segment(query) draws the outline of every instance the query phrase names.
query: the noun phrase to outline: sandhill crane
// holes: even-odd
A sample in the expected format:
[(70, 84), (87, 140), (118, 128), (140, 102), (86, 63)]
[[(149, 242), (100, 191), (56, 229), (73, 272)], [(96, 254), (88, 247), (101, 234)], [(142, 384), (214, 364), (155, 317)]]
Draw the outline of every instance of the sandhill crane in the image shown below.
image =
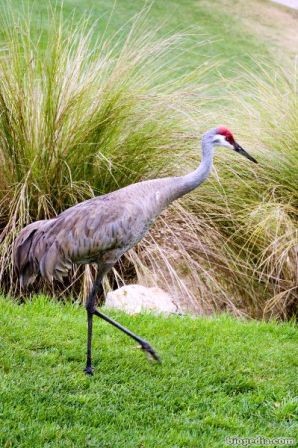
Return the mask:
[(34, 281), (38, 275), (50, 282), (55, 278), (61, 281), (73, 264), (83, 264), (96, 263), (98, 267), (97, 274), (93, 287), (86, 301), (87, 321), (88, 330), (87, 339), (87, 358), (85, 372), (92, 375), (93, 371), (91, 355), (93, 315), (98, 316), (119, 329), (138, 342), (143, 350), (155, 360), (160, 361), (159, 357), (149, 343), (101, 312), (96, 307), (96, 300), (99, 294), (103, 293), (102, 282), (104, 275), (108, 273), (123, 254), (138, 243), (144, 236), (158, 215), (173, 201), (191, 191), (201, 184), (208, 176), (212, 168), (214, 147), (220, 146), (229, 148), (243, 155), (253, 162), (258, 163), (235, 140), (232, 134), (224, 125), (210, 130), (203, 135), (202, 142), (202, 161), (196, 170), (184, 176), (163, 178), (139, 182), (101, 196), (90, 199), (69, 208), (53, 219), (37, 221), (25, 227), (20, 233), (15, 242), (14, 249), (14, 259), (15, 267), (20, 279), (21, 288), (25, 287)]

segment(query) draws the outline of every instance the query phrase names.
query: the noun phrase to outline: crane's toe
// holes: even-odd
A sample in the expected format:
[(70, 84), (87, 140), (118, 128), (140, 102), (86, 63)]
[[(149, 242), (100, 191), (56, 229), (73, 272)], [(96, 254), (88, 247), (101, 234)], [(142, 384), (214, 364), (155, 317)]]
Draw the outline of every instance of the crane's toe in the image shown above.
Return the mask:
[(141, 343), (141, 347), (140, 348), (147, 353), (149, 359), (153, 360), (160, 364), (161, 364), (161, 360), (157, 353), (155, 351), (152, 347), (148, 342), (144, 341), (145, 342)]
[(85, 374), (88, 375), (93, 376), (94, 372), (94, 368), (91, 366), (87, 366), (84, 370)]

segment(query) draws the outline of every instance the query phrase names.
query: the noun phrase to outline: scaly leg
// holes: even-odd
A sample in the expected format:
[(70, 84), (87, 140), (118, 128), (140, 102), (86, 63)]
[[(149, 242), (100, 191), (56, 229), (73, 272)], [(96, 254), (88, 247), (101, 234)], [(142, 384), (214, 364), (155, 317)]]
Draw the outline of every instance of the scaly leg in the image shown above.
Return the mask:
[(155, 360), (160, 363), (161, 361), (159, 357), (149, 343), (138, 336), (125, 327), (96, 309), (96, 298), (103, 292), (102, 281), (103, 277), (109, 270), (112, 266), (98, 266), (98, 273), (91, 292), (86, 302), (87, 320), (88, 327), (87, 342), (87, 354), (86, 367), (84, 370), (86, 374), (93, 375), (92, 358), (92, 341), (93, 319), (93, 315), (96, 315), (125, 333), (140, 344), (142, 350), (143, 350), (150, 356)]
[(159, 363), (161, 363), (161, 361), (158, 355), (157, 354), (148, 342), (144, 340), (137, 335), (132, 332), (128, 329), (106, 315), (96, 309), (94, 309), (93, 313), (97, 316), (101, 318), (114, 326), (135, 340), (141, 345), (141, 349), (147, 352), (150, 357), (155, 360)]
[(87, 354), (86, 367), (84, 370), (85, 374), (93, 375), (92, 358), (92, 339), (93, 321), (93, 317), (97, 296), (103, 292), (102, 281), (103, 277), (105, 273), (109, 269), (98, 266), (98, 273), (93, 285), (92, 289), (90, 293), (86, 302), (87, 320), (87, 324), (88, 328), (87, 333)]

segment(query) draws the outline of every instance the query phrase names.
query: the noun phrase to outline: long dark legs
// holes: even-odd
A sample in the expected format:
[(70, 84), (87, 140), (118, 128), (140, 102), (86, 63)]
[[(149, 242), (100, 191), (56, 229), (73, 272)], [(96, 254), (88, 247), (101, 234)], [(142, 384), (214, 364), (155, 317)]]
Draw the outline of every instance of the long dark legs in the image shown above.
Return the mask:
[(91, 291), (86, 302), (87, 320), (87, 357), (86, 364), (85, 373), (91, 375), (93, 374), (92, 361), (92, 340), (93, 320), (93, 316), (95, 308), (96, 300), (98, 295), (103, 292), (102, 284), (103, 272), (99, 271)]
[(137, 335), (132, 332), (128, 329), (117, 322), (96, 309), (96, 298), (103, 292), (102, 281), (104, 274), (108, 271), (110, 267), (105, 266), (105, 267), (98, 268), (98, 273), (91, 292), (88, 298), (86, 303), (87, 319), (88, 328), (87, 341), (87, 359), (86, 364), (85, 373), (91, 375), (93, 374), (92, 361), (92, 337), (93, 319), (93, 315), (96, 315), (125, 333), (140, 344), (140, 348), (145, 351), (146, 351), (149, 356), (158, 362), (160, 362), (160, 358), (148, 342), (144, 340)]
[(97, 310), (94, 310), (94, 314), (99, 317), (111, 324), (117, 328), (122, 331), (140, 344), (140, 348), (148, 353), (148, 355), (158, 362), (162, 362), (157, 354), (147, 341), (144, 340), (134, 333), (132, 332), (128, 329), (106, 315), (101, 312)]
[(93, 318), (93, 314), (89, 311), (87, 309), (87, 323), (88, 327), (87, 342), (87, 354), (86, 367), (84, 371), (88, 374), (93, 374), (92, 361), (92, 336)]

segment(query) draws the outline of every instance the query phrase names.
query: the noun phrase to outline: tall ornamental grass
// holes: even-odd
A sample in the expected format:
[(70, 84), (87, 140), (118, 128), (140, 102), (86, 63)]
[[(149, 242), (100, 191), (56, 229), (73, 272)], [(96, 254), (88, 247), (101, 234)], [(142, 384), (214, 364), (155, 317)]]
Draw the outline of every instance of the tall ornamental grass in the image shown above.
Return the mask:
[[(106, 288), (137, 281), (149, 286), (158, 285), (167, 290), (188, 309), (203, 313), (226, 310), (236, 315), (287, 318), (297, 311), (297, 156), (298, 142), (296, 81), (283, 74), (273, 75), (273, 68), (244, 76), (245, 89), (237, 90), (238, 82), (229, 93), (225, 84), (212, 90), (206, 81), (214, 66), (205, 64), (193, 72), (179, 75), (184, 70), (179, 66), (179, 47), (184, 52), (186, 36), (181, 34), (157, 38), (161, 30), (147, 31), (142, 14), (137, 16), (114, 36), (97, 35), (96, 25), (91, 28), (87, 20), (74, 25), (50, 16), (48, 31), (37, 37), (30, 22), (12, 17), (2, 26), (3, 40), (0, 62), (0, 283), (3, 290), (12, 294), (19, 294), (12, 263), (12, 247), (15, 236), (23, 226), (35, 220), (52, 217), (71, 205), (90, 197), (111, 191), (136, 181), (171, 174), (183, 174), (196, 167), (200, 159), (199, 137), (204, 130), (223, 122), (235, 132), (237, 139), (260, 161), (257, 166), (227, 150), (217, 150), (213, 175), (201, 187), (166, 210), (145, 239), (122, 259), (107, 280)], [(29, 293), (41, 288), (53, 295), (82, 300), (90, 288), (95, 268), (87, 266), (73, 269), (65, 283), (50, 285), (37, 283)], [(222, 98), (211, 98), (211, 91), (223, 92)]]
[[(208, 87), (204, 80), (208, 69), (204, 65), (188, 75), (176, 76), (173, 67), (177, 66), (177, 55), (182, 51), (185, 36), (179, 34), (161, 39), (157, 37), (158, 30), (145, 32), (142, 13), (114, 36), (96, 35), (96, 25), (91, 28), (88, 20), (75, 25), (50, 16), (48, 30), (38, 37), (29, 19), (18, 19), (13, 15), (2, 26), (3, 41), (0, 62), (0, 199), (1, 213), (0, 280), (3, 290), (16, 293), (17, 287), (12, 264), (12, 247), (14, 238), (23, 226), (34, 220), (53, 217), (66, 208), (95, 194), (103, 194), (144, 178), (160, 176), (174, 171), (193, 144), (192, 121), (200, 115), (200, 105), (206, 103)], [(90, 282), (89, 267), (72, 274), (66, 286), (56, 285), (59, 290), (68, 294), (88, 289)], [(84, 281), (77, 284), (75, 274)], [(174, 272), (175, 282), (181, 283)]]
[[(230, 124), (241, 144), (256, 155), (259, 165), (250, 164), (236, 155), (228, 157), (222, 150), (218, 156), (219, 160), (224, 156), (224, 163), (217, 163), (215, 171), (216, 176), (188, 199), (189, 207), (196, 214), (204, 214), (206, 220), (218, 228), (222, 237), (223, 250), (228, 250), (228, 266), (234, 264), (236, 281), (235, 290), (243, 288), (239, 304), (233, 301), (238, 308), (244, 307), (253, 316), (282, 318), (297, 315), (298, 307), (298, 187), (298, 113), (297, 90), (297, 73), (294, 69), (289, 73), (275, 67), (259, 63), (258, 75), (244, 70), (242, 89), (230, 89), (221, 103), (228, 102), (229, 108), (220, 112), (230, 116)], [(226, 280), (230, 283), (228, 275)]]
[(238, 96), (238, 102), (248, 124), (245, 133), (250, 134), (251, 144), (260, 148), (260, 162), (255, 188), (251, 183), (251, 189), (255, 190), (252, 195), (253, 199), (239, 214), (240, 220), (243, 224), (245, 243), (243, 252), (253, 267), (250, 274), (255, 276), (266, 291), (266, 299), (263, 311), (265, 315), (286, 317), (298, 313), (298, 128), (298, 119), (297, 74), (296, 68), (286, 72), (281, 69), (277, 69), (260, 64), (259, 75), (245, 76), (251, 93), (244, 97)]

